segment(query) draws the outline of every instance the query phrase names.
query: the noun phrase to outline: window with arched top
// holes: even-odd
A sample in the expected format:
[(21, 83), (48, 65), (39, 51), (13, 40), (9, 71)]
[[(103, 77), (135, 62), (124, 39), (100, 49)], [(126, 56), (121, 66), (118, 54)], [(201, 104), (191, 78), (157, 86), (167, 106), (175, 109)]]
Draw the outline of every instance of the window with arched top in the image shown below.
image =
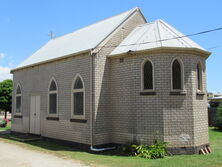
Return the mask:
[(202, 83), (202, 66), (200, 62), (198, 62), (196, 67), (196, 71), (197, 77), (196, 75), (197, 79), (197, 89), (200, 91), (202, 91), (203, 88)]
[(58, 90), (56, 82), (54, 78), (52, 79), (51, 80), (49, 85), (48, 96), (48, 114), (50, 114), (54, 115), (58, 114)]
[(85, 96), (85, 92), (84, 83), (82, 78), (79, 74), (77, 75), (76, 76), (73, 81), (72, 88), (72, 117), (77, 118), (84, 118), (85, 114), (84, 109), (85, 111), (85, 106), (84, 102)]
[(22, 104), (21, 106), (22, 102), (22, 94), (21, 87), (18, 83), (18, 85), (16, 89), (16, 99), (15, 97), (16, 101), (15, 103), (16, 105), (15, 109), (16, 108), (15, 112), (16, 110), (16, 113), (21, 113), (21, 108)]
[(145, 91), (154, 90), (154, 82), (153, 69), (153, 65), (151, 61), (150, 60), (146, 60), (142, 65), (142, 91)]
[(172, 89), (175, 90), (182, 90), (183, 88), (183, 66), (182, 61), (178, 60), (180, 59), (175, 59), (172, 64)]

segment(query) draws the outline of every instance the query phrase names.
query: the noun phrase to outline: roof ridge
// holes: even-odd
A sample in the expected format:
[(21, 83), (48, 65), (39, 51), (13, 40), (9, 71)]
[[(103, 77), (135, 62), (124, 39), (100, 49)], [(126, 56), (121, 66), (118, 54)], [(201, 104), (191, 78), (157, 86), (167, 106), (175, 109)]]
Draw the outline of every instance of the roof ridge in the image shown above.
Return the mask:
[(111, 16), (95, 22), (91, 24), (85, 26), (81, 28), (79, 28), (73, 31), (60, 36), (52, 39), (50, 40), (55, 40), (59, 38), (63, 37), (67, 35), (72, 34), (79, 31), (87, 28), (94, 25), (107, 20), (121, 15), (128, 12), (130, 13), (125, 17), (127, 17), (132, 13), (137, 10), (140, 10), (138, 9), (140, 8), (136, 7), (134, 8), (133, 8), (124, 12), (122, 12), (118, 14)]
[[(140, 39), (141, 41), (141, 39), (145, 33), (146, 34), (149, 30), (150, 32), (151, 27), (147, 27), (143, 33), (139, 36), (135, 43), (137, 43)], [(136, 45), (132, 45), (131, 49), (136, 47)], [(140, 46), (142, 44), (137, 44)]]
[(163, 44), (161, 40), (163, 38), (161, 38), (160, 25), (159, 24), (160, 20), (159, 19), (155, 21), (156, 25), (157, 25), (157, 29), (159, 37), (160, 46), (161, 46), (162, 48)]
[[(171, 30), (167, 32), (171, 33), (173, 35), (180, 37), (181, 36), (185, 36), (185, 35), (177, 30), (173, 27), (168, 24), (164, 21), (160, 19), (159, 21), (163, 24), (161, 25), (163, 25), (169, 29), (167, 30)], [(191, 43), (183, 38), (177, 38), (178, 41), (185, 43), (190, 47), (192, 47), (192, 44), (189, 44)]]

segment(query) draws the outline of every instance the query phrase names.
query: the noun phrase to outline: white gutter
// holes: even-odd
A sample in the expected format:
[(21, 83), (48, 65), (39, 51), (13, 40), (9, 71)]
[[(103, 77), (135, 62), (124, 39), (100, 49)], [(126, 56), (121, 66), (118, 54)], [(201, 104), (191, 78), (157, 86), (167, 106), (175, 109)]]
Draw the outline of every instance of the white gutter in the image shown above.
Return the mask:
[(91, 49), (90, 56), (90, 137), (91, 139), (90, 146), (91, 144), (90, 149), (91, 151), (98, 152), (104, 151), (111, 150), (115, 149), (117, 147), (113, 147), (99, 148), (94, 148), (93, 143), (93, 119), (94, 113), (93, 115), (94, 111), (94, 55), (97, 53), (93, 52), (93, 49)]
[[(190, 48), (186, 47), (188, 48), (182, 47), (155, 47), (157, 48), (153, 48), (141, 50), (137, 50), (133, 51), (134, 50), (125, 51), (121, 53), (113, 54), (108, 55), (109, 58), (121, 56), (125, 55), (123, 56), (134, 54), (138, 54), (145, 53), (149, 54), (158, 53), (187, 53), (191, 54), (191, 53), (199, 55), (204, 57), (207, 58), (210, 56), (211, 52), (210, 52), (203, 50), (202, 50), (198, 48)], [(132, 54), (127, 54), (130, 53)]]

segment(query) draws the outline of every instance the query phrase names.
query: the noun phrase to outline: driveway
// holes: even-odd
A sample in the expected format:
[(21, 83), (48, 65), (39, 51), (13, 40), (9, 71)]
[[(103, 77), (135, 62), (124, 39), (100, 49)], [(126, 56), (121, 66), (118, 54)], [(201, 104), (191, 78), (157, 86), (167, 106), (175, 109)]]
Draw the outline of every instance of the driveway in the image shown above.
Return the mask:
[(52, 155), (36, 151), (28, 150), (18, 146), (11, 144), (5, 143), (1, 141), (0, 142), (0, 148), (1, 152), (0, 159), (0, 167), (87, 167), (76, 162), (70, 160), (66, 160)]

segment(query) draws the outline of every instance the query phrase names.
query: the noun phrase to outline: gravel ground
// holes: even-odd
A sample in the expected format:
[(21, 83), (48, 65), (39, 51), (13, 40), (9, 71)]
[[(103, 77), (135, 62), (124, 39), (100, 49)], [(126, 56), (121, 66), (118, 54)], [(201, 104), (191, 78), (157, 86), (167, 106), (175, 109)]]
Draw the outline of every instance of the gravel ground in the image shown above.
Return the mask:
[(0, 148), (1, 152), (0, 159), (0, 167), (86, 167), (86, 166), (70, 160), (66, 160), (52, 155), (36, 151), (28, 150), (18, 146), (11, 144), (5, 143), (1, 141), (0, 142)]

